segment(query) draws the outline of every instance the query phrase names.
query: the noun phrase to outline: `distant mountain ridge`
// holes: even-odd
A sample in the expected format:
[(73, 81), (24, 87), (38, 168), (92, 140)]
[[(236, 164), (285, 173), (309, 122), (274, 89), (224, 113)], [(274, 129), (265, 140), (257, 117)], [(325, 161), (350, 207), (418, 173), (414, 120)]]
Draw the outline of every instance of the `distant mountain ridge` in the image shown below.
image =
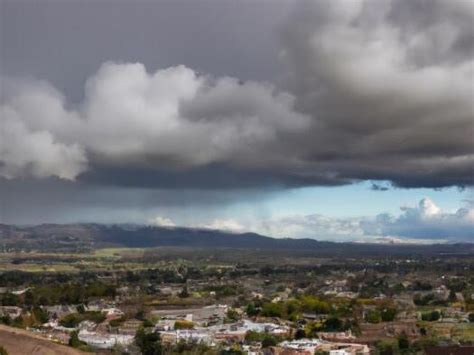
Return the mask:
[(421, 245), (393, 245), (319, 241), (311, 239), (277, 239), (253, 233), (234, 233), (217, 230), (176, 227), (162, 227), (137, 225), (73, 224), (44, 224), (32, 226), (20, 226), (0, 224), (0, 247), (4, 250), (68, 250), (85, 251), (103, 247), (180, 247), (213, 248), (269, 249), (304, 251), (315, 255), (351, 255), (384, 254), (455, 254), (474, 255), (474, 244), (468, 243)]

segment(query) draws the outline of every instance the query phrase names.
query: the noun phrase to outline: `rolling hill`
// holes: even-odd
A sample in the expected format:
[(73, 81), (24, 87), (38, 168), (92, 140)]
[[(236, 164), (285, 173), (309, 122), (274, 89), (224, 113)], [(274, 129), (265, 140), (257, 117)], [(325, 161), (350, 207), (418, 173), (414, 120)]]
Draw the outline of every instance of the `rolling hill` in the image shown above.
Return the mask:
[(4, 250), (65, 251), (88, 251), (103, 247), (184, 247), (207, 248), (220, 248), (298, 250), (322, 255), (409, 254), (460, 254), (469, 255), (474, 254), (474, 244), (467, 243), (457, 244), (408, 245), (394, 245), (329, 242), (310, 239), (277, 239), (253, 233), (242, 233), (238, 234), (216, 230), (184, 228), (179, 227), (173, 228), (133, 225), (72, 224), (45, 224), (33, 226), (20, 226), (0, 224), (0, 247)]

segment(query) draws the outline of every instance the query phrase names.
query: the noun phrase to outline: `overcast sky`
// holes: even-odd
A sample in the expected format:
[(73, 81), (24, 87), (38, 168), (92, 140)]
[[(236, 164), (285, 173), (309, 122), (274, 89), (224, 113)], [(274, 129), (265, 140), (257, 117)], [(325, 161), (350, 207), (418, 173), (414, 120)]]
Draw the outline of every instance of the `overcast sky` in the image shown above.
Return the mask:
[(453, 241), (474, 239), (474, 105), (474, 4), (470, 0), (266, 1), (26, 1), (0, 0), (1, 62), (0, 221), (7, 223), (83, 222), (146, 223), (260, 232), (277, 237), (304, 237), (333, 240), (382, 240)]

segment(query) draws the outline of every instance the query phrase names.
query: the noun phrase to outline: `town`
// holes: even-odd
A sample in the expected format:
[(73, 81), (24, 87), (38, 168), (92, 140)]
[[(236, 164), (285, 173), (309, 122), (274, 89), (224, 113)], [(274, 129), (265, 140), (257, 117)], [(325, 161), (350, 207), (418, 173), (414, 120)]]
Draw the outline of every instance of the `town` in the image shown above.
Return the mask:
[(95, 254), (38, 254), (22, 252), (3, 253), (1, 257), (0, 289), (1, 343), (8, 352), (8, 340), (4, 329), (20, 329), (53, 343), (62, 344), (76, 350), (105, 354), (327, 354), (333, 355), (364, 354), (441, 354), (448, 349), (462, 349), (472, 345), (474, 340), (474, 259), (469, 255), (425, 257), (421, 256), (326, 257), (312, 257), (305, 253), (217, 249), (152, 248), (148, 249), (118, 248), (97, 250)]

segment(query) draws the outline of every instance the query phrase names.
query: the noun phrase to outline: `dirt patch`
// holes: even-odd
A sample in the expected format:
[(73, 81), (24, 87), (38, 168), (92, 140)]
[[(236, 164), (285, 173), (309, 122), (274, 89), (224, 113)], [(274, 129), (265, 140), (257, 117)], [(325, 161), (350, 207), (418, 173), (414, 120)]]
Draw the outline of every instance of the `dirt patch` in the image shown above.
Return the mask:
[(7, 350), (9, 355), (28, 355), (32, 354), (37, 355), (79, 355), (90, 354), (62, 345), (56, 344), (37, 335), (21, 329), (13, 328), (2, 325), (0, 325), (0, 344)]

